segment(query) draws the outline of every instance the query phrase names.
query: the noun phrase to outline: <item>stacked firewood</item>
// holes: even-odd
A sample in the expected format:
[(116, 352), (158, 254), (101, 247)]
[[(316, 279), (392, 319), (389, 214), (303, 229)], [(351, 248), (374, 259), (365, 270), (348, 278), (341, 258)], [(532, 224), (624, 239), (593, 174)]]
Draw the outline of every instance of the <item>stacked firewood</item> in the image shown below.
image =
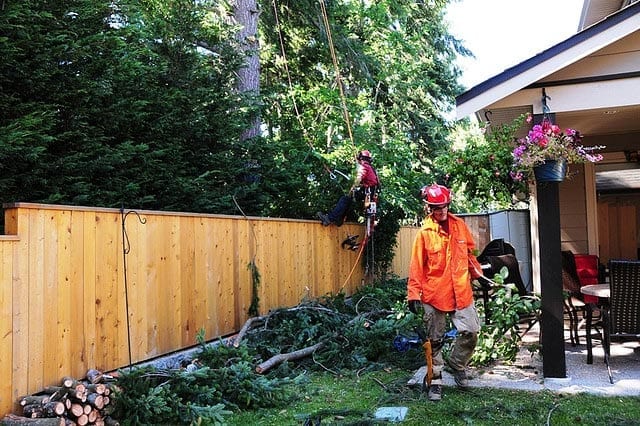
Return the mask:
[(78, 380), (68, 377), (63, 378), (59, 386), (50, 386), (35, 394), (22, 397), (19, 402), (22, 409), (22, 417), (11, 414), (2, 419), (1, 425), (32, 425), (37, 426), (60, 425), (76, 425), (80, 426), (93, 425), (115, 426), (119, 423), (110, 417), (108, 407), (111, 401), (111, 394), (115, 386), (110, 376), (106, 375), (95, 369), (89, 369), (84, 380)]

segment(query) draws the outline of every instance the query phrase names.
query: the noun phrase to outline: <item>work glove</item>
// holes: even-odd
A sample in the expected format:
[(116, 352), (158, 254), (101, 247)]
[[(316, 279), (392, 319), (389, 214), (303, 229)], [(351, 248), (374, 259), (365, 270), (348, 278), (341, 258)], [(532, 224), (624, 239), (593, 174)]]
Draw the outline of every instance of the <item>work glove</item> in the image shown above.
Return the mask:
[(417, 314), (419, 310), (422, 306), (422, 302), (419, 300), (410, 300), (408, 301), (409, 309), (412, 313)]

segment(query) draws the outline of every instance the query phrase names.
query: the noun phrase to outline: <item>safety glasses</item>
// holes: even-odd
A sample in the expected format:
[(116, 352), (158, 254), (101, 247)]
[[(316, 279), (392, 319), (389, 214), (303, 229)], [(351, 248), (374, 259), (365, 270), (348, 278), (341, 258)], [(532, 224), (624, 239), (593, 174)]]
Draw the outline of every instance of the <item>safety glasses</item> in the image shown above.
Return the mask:
[(433, 211), (441, 211), (448, 208), (450, 206), (447, 204), (443, 204), (445, 205), (429, 205), (430, 210)]

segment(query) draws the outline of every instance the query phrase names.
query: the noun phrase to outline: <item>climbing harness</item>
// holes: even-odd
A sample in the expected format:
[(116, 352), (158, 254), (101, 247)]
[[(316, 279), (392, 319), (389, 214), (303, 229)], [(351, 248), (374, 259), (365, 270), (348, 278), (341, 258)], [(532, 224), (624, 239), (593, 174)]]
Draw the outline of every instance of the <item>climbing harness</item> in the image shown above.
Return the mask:
[(375, 247), (373, 235), (375, 229), (378, 199), (377, 191), (367, 188), (365, 194), (364, 206), (366, 239), (368, 243), (367, 248), (365, 268), (365, 275), (373, 274), (373, 271), (375, 259)]
[(365, 233), (361, 242), (357, 241), (358, 235), (348, 235), (341, 244), (342, 248), (354, 251), (358, 250), (358, 255), (349, 274), (342, 285), (341, 290), (346, 286), (360, 260), (363, 253), (365, 254), (365, 277), (370, 277), (374, 274), (375, 256), (374, 232), (376, 224), (376, 215), (378, 211), (378, 191), (374, 188), (366, 188), (364, 194), (363, 211), (365, 218)]

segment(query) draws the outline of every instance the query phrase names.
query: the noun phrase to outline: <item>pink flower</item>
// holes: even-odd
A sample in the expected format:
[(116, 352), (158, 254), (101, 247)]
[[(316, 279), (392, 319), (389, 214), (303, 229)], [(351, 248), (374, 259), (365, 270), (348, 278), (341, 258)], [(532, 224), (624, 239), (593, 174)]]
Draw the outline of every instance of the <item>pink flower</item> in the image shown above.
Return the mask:
[(518, 172), (511, 171), (510, 174), (511, 178), (515, 181), (522, 181), (524, 177), (523, 173), (520, 171), (516, 171)]

